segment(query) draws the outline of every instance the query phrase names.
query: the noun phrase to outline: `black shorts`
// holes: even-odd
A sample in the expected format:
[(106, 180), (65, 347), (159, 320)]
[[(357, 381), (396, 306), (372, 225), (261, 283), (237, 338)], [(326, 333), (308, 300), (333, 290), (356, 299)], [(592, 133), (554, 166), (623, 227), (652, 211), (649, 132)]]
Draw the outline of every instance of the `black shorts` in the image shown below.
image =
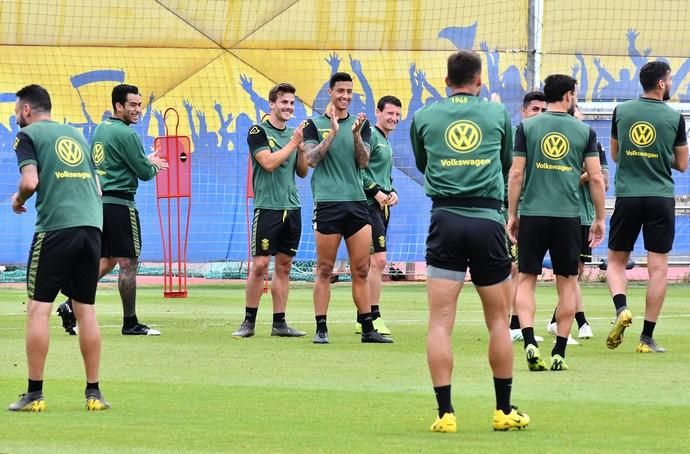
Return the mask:
[(580, 262), (584, 264), (592, 261), (592, 249), (589, 244), (589, 239), (590, 225), (580, 225), (580, 236), (581, 240), (580, 251)]
[(280, 253), (293, 257), (296, 255), (300, 240), (301, 234), (301, 209), (284, 210), (266, 209), (258, 208), (254, 210), (254, 216), (252, 226), (252, 237), (251, 250), (252, 256), (265, 256), (274, 255)]
[(103, 230), (101, 246), (101, 257), (106, 258), (137, 258), (140, 256), (141, 248), (140, 222), (138, 212), (135, 208), (124, 205), (105, 203), (103, 205)]
[(316, 202), (313, 214), (313, 229), (322, 234), (339, 234), (345, 237), (346, 239), (358, 232), (363, 227), (369, 224), (369, 213), (367, 207), (366, 201), (347, 201), (343, 202)]
[(505, 243), (505, 229), (502, 224), (491, 220), (463, 216), (443, 210), (437, 209), (432, 212), (426, 246), (426, 261), (428, 266), (465, 273), (469, 265), (472, 283), (478, 286), (488, 286), (502, 282), (510, 276), (511, 266)]
[(580, 217), (569, 218), (563, 217), (529, 216), (521, 216), (519, 223), (518, 243), (520, 248), (518, 267), (519, 272), (536, 275), (542, 274), (543, 260), (547, 251), (549, 250), (554, 274), (567, 277), (578, 275), (578, 265), (580, 249)]
[(389, 210), (383, 211), (377, 203), (374, 204), (368, 206), (368, 210), (372, 233), (372, 247), (373, 253), (385, 252), (387, 251), (386, 244), (386, 238), (389, 221)]
[(658, 253), (667, 253), (672, 249), (675, 233), (675, 199), (667, 197), (617, 197), (614, 210), (610, 220), (608, 248), (614, 251), (631, 252), (642, 228), (644, 246), (647, 251)]
[(101, 242), (101, 231), (94, 227), (74, 227), (48, 232), (35, 233), (30, 250), (27, 266), (27, 288), (29, 298), (36, 301), (52, 303), (60, 291), (68, 297), (85, 304), (94, 304), (96, 289), (99, 277), (99, 269)]

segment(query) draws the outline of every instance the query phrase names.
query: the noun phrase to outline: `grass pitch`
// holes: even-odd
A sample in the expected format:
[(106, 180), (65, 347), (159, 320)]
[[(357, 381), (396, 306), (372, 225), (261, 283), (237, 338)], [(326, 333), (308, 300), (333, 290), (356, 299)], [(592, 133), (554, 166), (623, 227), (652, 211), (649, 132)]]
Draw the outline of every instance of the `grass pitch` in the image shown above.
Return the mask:
[[(671, 286), (654, 336), (669, 353), (641, 355), (634, 352), (642, 323), (644, 289), (632, 287), (628, 295), (634, 320), (621, 347), (611, 352), (604, 345), (614, 310), (604, 284), (584, 288), (585, 308), (596, 337), (567, 349), (568, 372), (528, 372), (520, 344), (516, 344), (513, 401), (533, 419), (528, 429), (520, 432), (493, 432), (490, 426), (495, 397), (486, 355), (486, 333), (479, 300), (470, 285), (462, 291), (454, 340), (455, 358), (453, 397), (459, 425), (457, 434), (429, 433), (436, 406), (426, 365), (425, 342), (427, 312), (425, 286), (413, 284), (385, 285), (381, 308), (396, 342), (392, 345), (364, 345), (354, 333), (355, 312), (348, 284), (335, 284), (329, 314), (330, 345), (311, 345), (314, 324), (310, 285), (296, 284), (291, 290), (287, 321), (310, 333), (305, 339), (270, 338), (271, 306), (268, 294), (262, 300), (255, 338), (235, 340), (230, 335), (243, 319), (243, 285), (213, 285), (191, 288), (188, 300), (163, 300), (160, 288), (140, 287), (138, 298), (138, 318), (162, 331), (161, 337), (121, 337), (121, 311), (116, 289), (111, 284), (99, 287), (97, 306), (103, 337), (101, 388), (114, 409), (92, 414), (84, 410), (84, 379), (77, 339), (64, 334), (57, 316), (52, 319), (50, 352), (47, 361), (44, 390), (48, 411), (44, 414), (0, 412), (0, 452), (390, 452), (679, 452), (687, 449), (687, 416), (690, 412), (690, 347), (688, 286)], [(5, 407), (26, 389), (26, 361), (24, 352), (25, 290), (2, 288), (0, 294), (0, 402)], [(539, 287), (536, 334), (545, 336), (541, 351), (548, 356), (554, 339), (544, 333), (556, 300), (554, 286)]]

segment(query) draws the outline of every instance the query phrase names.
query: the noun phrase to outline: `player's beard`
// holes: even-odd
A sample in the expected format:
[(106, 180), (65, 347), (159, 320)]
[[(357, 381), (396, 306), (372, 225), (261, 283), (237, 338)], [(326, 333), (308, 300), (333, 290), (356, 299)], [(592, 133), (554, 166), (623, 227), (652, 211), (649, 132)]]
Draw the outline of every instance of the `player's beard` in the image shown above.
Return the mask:
[(27, 123), (25, 118), (24, 118), (22, 113), (21, 112), (17, 115), (16, 116), (16, 121), (20, 128), (26, 127), (28, 123)]
[(573, 102), (568, 109), (567, 113), (571, 115), (572, 116), (574, 116), (576, 106), (575, 102)]
[(670, 98), (670, 87), (667, 86), (664, 92), (663, 97), (663, 101), (668, 101)]
[(128, 113), (130, 114), (125, 115), (125, 121), (128, 125), (132, 124), (136, 124), (138, 122), (140, 115), (141, 114), (132, 113)]

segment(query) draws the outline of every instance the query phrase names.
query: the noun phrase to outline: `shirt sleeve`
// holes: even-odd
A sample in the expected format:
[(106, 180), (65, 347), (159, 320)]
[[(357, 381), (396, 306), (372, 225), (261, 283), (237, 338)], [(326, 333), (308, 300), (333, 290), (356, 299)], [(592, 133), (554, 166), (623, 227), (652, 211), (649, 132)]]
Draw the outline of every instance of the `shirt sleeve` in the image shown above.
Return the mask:
[(319, 136), (318, 131), (314, 122), (311, 118), (305, 121), (305, 125), (303, 129), (303, 133), (304, 143), (310, 143), (317, 144), (321, 142)]
[(361, 173), (363, 182), (363, 188), (366, 195), (373, 198), (377, 194), (379, 190), (381, 190), (379, 185), (377, 185), (369, 175), (366, 169), (361, 169)]
[(603, 147), (600, 142), (597, 142), (597, 149), (599, 153), (599, 159), (602, 170), (608, 168), (608, 165), (605, 151)]
[(680, 115), (680, 117), (677, 134), (674, 143), (674, 147), (683, 146), (687, 144), (686, 128), (685, 121), (683, 115)]
[(504, 108), (504, 136), (502, 141), (501, 160), (503, 173), (507, 185), (507, 180), (512, 161), (513, 140), (512, 133), (512, 126), (508, 112)]
[(412, 124), (410, 130), (410, 137), (412, 148), (415, 158), (415, 163), (418, 170), (423, 174), (425, 173), (427, 162), (427, 156), (422, 137), (419, 133), (416, 126), (415, 122), (416, 118), (413, 118)]
[(589, 137), (588, 142), (585, 149), (584, 156), (587, 157), (596, 156), (600, 156), (599, 148), (598, 150), (597, 145), (597, 141), (596, 132), (589, 126)]
[(364, 143), (370, 146), (371, 142), (371, 128), (370, 123), (367, 119), (362, 126), (360, 132), (362, 139)]
[(154, 178), (157, 173), (157, 169), (149, 160), (145, 154), (141, 141), (134, 130), (123, 139), (122, 147), (126, 156), (126, 163), (140, 180), (148, 181)]
[(513, 155), (517, 156), (526, 156), (527, 151), (526, 142), (526, 138), (525, 138), (523, 125), (524, 124), (520, 123), (517, 128), (515, 135), (515, 139)]
[(264, 129), (257, 125), (253, 125), (250, 129), (248, 133), (247, 139), (247, 143), (249, 147), (250, 154), (253, 156), (259, 151), (268, 150), (270, 151), (270, 147), (268, 141), (267, 135)]
[(616, 114), (616, 108), (614, 108), (612, 116), (611, 130), (610, 137), (617, 140), (618, 139), (617, 135)]
[(14, 149), (17, 157), (17, 161), (19, 169), (29, 164), (38, 165), (37, 157), (33, 142), (27, 134), (21, 131), (17, 135), (14, 144)]

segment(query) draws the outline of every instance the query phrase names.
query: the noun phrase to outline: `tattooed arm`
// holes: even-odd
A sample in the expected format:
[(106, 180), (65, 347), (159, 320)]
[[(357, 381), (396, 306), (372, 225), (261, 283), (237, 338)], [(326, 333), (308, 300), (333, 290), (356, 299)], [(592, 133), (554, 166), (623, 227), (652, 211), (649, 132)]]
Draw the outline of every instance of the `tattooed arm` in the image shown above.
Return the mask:
[(370, 144), (369, 144), (371, 132), (369, 123), (366, 119), (366, 115), (363, 113), (359, 113), (357, 118), (352, 128), (354, 137), (355, 158), (359, 168), (364, 168), (368, 167), (370, 155)]
[(331, 129), (325, 138), (319, 142), (318, 132), (315, 125), (312, 121), (308, 121), (304, 129), (304, 148), (306, 153), (306, 157), (308, 165), (313, 168), (317, 166), (320, 161), (325, 157), (333, 140), (339, 129), (338, 119), (335, 115), (334, 108), (329, 110), (329, 114), (331, 121)]

